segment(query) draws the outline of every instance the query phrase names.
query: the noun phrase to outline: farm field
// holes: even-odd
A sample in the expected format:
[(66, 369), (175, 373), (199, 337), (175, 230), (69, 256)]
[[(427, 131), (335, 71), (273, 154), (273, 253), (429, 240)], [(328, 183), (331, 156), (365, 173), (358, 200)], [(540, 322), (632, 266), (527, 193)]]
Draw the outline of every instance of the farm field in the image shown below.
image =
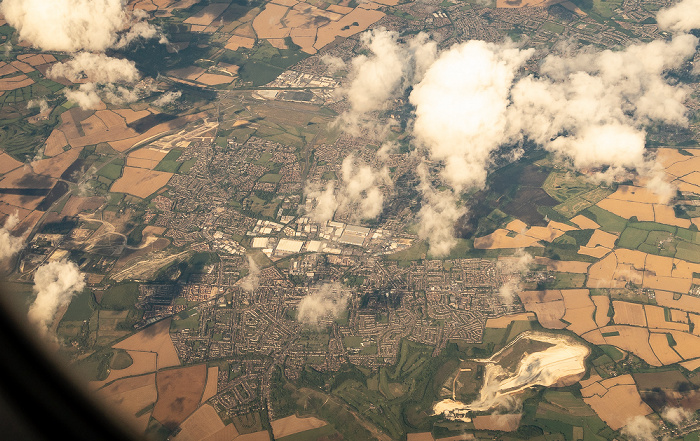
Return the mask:
[(270, 422), (273, 433), (276, 439), (282, 438), (291, 435), (325, 426), (327, 423), (314, 417), (307, 417), (301, 418), (294, 415), (276, 420)]
[(488, 328), (494, 328), (505, 329), (514, 321), (524, 320), (529, 321), (536, 320), (535, 316), (531, 312), (526, 312), (526, 313), (507, 315), (497, 318), (491, 318), (487, 319), (485, 327)]
[(225, 425), (212, 406), (204, 404), (188, 417), (180, 426), (181, 430), (177, 437), (185, 441), (197, 441), (210, 437), (223, 435), (222, 431), (226, 430), (226, 434), (230, 439), (234, 439), (238, 434), (233, 424)]
[(507, 432), (511, 432), (517, 429), (520, 423), (522, 416), (521, 414), (501, 414), (497, 415), (481, 415), (477, 416), (473, 419), (473, 423), (476, 429), (481, 430), (495, 430)]
[(566, 308), (563, 297), (559, 290), (548, 290), (546, 291), (524, 291), (518, 294), (526, 310), (535, 313), (540, 324), (546, 328), (551, 329), (564, 329), (568, 325), (560, 320), (566, 313)]
[(210, 366), (207, 371), (206, 383), (204, 391), (202, 397), (201, 401), (204, 403), (212, 397), (217, 394), (217, 383), (218, 379), (219, 367), (217, 366)]
[(146, 409), (156, 401), (158, 397), (158, 393), (156, 389), (156, 374), (149, 374), (141, 376), (126, 378), (118, 380), (98, 390), (97, 395), (103, 397), (107, 403), (109, 403), (127, 423), (132, 425), (134, 429), (141, 433), (145, 431), (148, 421), (148, 414), (145, 418), (136, 416), (142, 409)]
[(632, 376), (627, 374), (605, 380), (589, 381), (587, 385), (580, 390), (585, 402), (614, 430), (622, 428), (630, 418), (637, 416), (645, 416), (652, 413), (652, 409), (642, 401)]
[(127, 377), (137, 376), (157, 371), (156, 370), (156, 353), (151, 352), (133, 351), (126, 351), (133, 361), (128, 367), (121, 369), (111, 369), (110, 373), (106, 380), (102, 383), (107, 384), (117, 379)]
[(115, 348), (136, 351), (145, 351), (152, 352), (157, 354), (157, 369), (174, 366), (178, 366), (180, 362), (177, 352), (170, 338), (169, 331), (171, 319), (165, 319), (147, 327), (113, 346)]
[(619, 301), (613, 301), (612, 304), (614, 311), (613, 319), (616, 324), (637, 326), (644, 327), (648, 326), (645, 314), (645, 309), (644, 305)]
[(113, 192), (117, 192), (129, 194), (142, 198), (146, 198), (161, 188), (165, 186), (173, 175), (173, 173), (157, 171), (148, 169), (126, 166), (123, 171), (122, 176), (117, 179), (113, 184), (110, 190)]
[(126, 165), (129, 166), (143, 168), (153, 170), (163, 158), (167, 155), (167, 151), (151, 148), (150, 147), (136, 150), (132, 152), (127, 156)]
[(476, 238), (474, 241), (474, 248), (479, 249), (527, 248), (533, 246), (542, 246), (539, 241), (551, 242), (562, 235), (567, 231), (577, 229), (568, 225), (550, 221), (547, 227), (534, 226), (521, 228), (525, 224), (519, 221), (516, 223), (511, 223), (504, 229), (498, 229), (494, 232), (488, 235)]
[(191, 366), (160, 371), (156, 373), (156, 381), (158, 392), (158, 399), (153, 410), (153, 417), (165, 426), (175, 428), (197, 409), (206, 384), (206, 365), (200, 364)]

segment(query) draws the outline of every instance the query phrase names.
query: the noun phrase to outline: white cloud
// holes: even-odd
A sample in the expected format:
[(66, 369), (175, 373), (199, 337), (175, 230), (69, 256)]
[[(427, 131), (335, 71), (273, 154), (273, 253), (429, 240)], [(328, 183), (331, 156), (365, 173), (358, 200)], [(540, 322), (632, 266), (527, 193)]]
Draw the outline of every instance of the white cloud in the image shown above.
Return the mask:
[(68, 100), (75, 103), (85, 110), (93, 109), (97, 109), (101, 107), (102, 101), (97, 93), (96, 87), (94, 83), (87, 83), (80, 85), (79, 89), (64, 89), (64, 94)]
[(151, 93), (152, 89), (146, 85), (141, 85), (131, 88), (111, 83), (104, 84), (90, 83), (85, 83), (80, 85), (77, 89), (64, 89), (63, 92), (67, 99), (77, 104), (84, 110), (94, 109), (98, 109), (102, 107), (104, 102), (121, 105), (137, 101)]
[(247, 276), (241, 280), (241, 287), (246, 291), (251, 292), (255, 290), (259, 287), (259, 278), (260, 270), (258, 266), (252, 257), (248, 254), (247, 259), (249, 268), (249, 272)]
[(35, 47), (45, 50), (76, 52), (82, 50), (102, 52), (111, 47), (124, 46), (137, 37), (152, 38), (157, 34), (157, 29), (143, 21), (144, 16), (132, 14), (126, 10), (122, 0), (3, 0), (0, 6), (0, 10), (9, 24), (18, 30), (20, 39), (29, 42)]
[(343, 190), (339, 208), (342, 212), (351, 213), (352, 219), (365, 219), (377, 217), (382, 211), (384, 199), (382, 187), (391, 187), (392, 183), (389, 177), (388, 169), (384, 168), (376, 172), (371, 166), (365, 164), (351, 154), (344, 159), (341, 168)]
[(76, 82), (85, 78), (90, 82), (82, 84), (76, 89), (64, 89), (64, 93), (69, 100), (74, 102), (84, 109), (95, 109), (100, 107), (103, 101), (119, 105), (136, 101), (141, 97), (138, 91), (114, 83), (132, 84), (138, 81), (141, 77), (133, 61), (110, 57), (102, 53), (79, 52), (66, 62), (55, 63), (47, 72), (47, 77), (55, 79), (61, 77)]
[[(4, 0), (0, 5), (0, 10), (9, 24), (18, 30), (20, 40), (28, 42), (35, 47), (45, 50), (62, 51), (73, 53), (72, 58), (65, 62), (56, 63), (46, 74), (51, 78), (64, 77), (74, 82), (87, 78), (89, 82), (104, 86), (113, 83), (134, 83), (141, 77), (133, 61), (105, 56), (104, 51), (110, 48), (124, 48), (136, 39), (149, 39), (161, 35), (159, 30), (148, 22), (146, 13), (139, 10), (130, 13), (122, 0)], [(100, 105), (101, 100), (95, 85), (84, 85), (75, 90), (64, 92), (69, 99), (77, 103), (84, 109), (93, 109)], [(123, 104), (139, 99), (138, 93), (121, 86), (102, 88), (102, 100), (117, 104)]]
[(324, 323), (339, 318), (346, 310), (351, 296), (349, 290), (337, 282), (332, 283), (326, 283), (317, 287), (311, 288), (309, 293), (300, 302), (297, 308), (297, 319), (300, 323), (311, 326), (318, 327)]
[(161, 95), (150, 104), (155, 105), (153, 106), (163, 107), (170, 104), (174, 102), (181, 97), (182, 93), (181, 91), (168, 91)]
[(320, 61), (327, 66), (327, 72), (330, 76), (339, 71), (346, 69), (347, 67), (343, 59), (339, 57), (326, 54), (321, 57)]
[(444, 162), (442, 177), (455, 191), (460, 192), (467, 187), (484, 186), (491, 153), (508, 140), (506, 112), (508, 108), (510, 89), (518, 69), (533, 54), (534, 50), (522, 50), (479, 41), (468, 41), (442, 53), (427, 70), (422, 80), (414, 86), (410, 96), (416, 114), (413, 133), (417, 142), (427, 149), (428, 159)]
[(350, 153), (343, 161), (341, 167), (339, 185), (336, 193), (336, 181), (329, 181), (324, 188), (318, 184), (309, 184), (305, 190), (306, 197), (314, 201), (314, 207), (309, 214), (313, 221), (323, 223), (332, 219), (335, 214), (339, 213), (347, 216), (352, 220), (357, 220), (373, 218), (379, 215), (383, 208), (385, 190), (393, 186), (387, 167), (377, 171)]
[(403, 79), (404, 67), (404, 54), (401, 46), (397, 44), (398, 33), (381, 28), (363, 33), (360, 39), (362, 45), (369, 51), (370, 55), (360, 55), (352, 60), (351, 83), (345, 92), (353, 112), (364, 113), (382, 108), (386, 102), (399, 87)]
[(47, 100), (42, 98), (43, 99), (32, 99), (27, 102), (27, 109), (30, 109), (35, 107), (39, 108), (40, 115), (45, 113), (49, 110), (49, 106)]
[(315, 222), (324, 223), (332, 219), (338, 207), (338, 202), (335, 196), (335, 181), (329, 181), (324, 188), (321, 184), (315, 183), (310, 183), (304, 188), (305, 197), (312, 202), (312, 210), (308, 213), (310, 218)]
[(657, 22), (660, 29), (677, 32), (688, 32), (691, 30), (700, 28), (700, 0), (683, 0), (675, 5), (659, 11), (657, 15)]
[(512, 304), (515, 297), (522, 287), (522, 277), (528, 272), (533, 261), (533, 257), (522, 249), (518, 249), (513, 257), (504, 257), (497, 262), (497, 268), (503, 281), (502, 285), (499, 289), (499, 295), (505, 304)]
[(11, 233), (17, 224), (18, 222), (18, 217), (16, 213), (8, 216), (2, 228), (0, 228), (0, 260), (5, 260), (13, 255), (23, 248), (24, 244), (24, 238), (13, 236)]
[(382, 144), (376, 155), (380, 161), (386, 161), (392, 154), (396, 153), (399, 149), (399, 144), (394, 141), (387, 141)]
[(434, 256), (441, 257), (447, 255), (457, 242), (454, 236), (454, 226), (458, 219), (467, 213), (466, 209), (459, 203), (458, 195), (448, 189), (441, 191), (434, 189), (430, 184), (426, 164), (421, 164), (417, 170), (421, 181), (419, 188), (423, 197), (422, 206), (418, 214), (419, 228), (418, 234), (421, 239), (428, 239), (430, 253)]
[(681, 407), (665, 407), (661, 413), (661, 417), (665, 420), (676, 426), (678, 426), (688, 419), (692, 416), (692, 412)]
[(84, 75), (89, 81), (102, 84), (119, 82), (120, 83), (134, 83), (140, 79), (140, 75), (133, 61), (110, 57), (102, 53), (81, 52), (76, 54), (69, 61), (57, 63), (47, 71), (47, 77), (52, 78), (64, 77), (73, 82), (79, 81)]
[[(667, 196), (672, 193), (672, 187), (659, 178), (658, 168), (645, 151), (645, 126), (653, 122), (687, 125), (685, 101), (691, 92), (685, 86), (668, 84), (665, 74), (668, 70), (679, 67), (694, 54), (698, 40), (693, 35), (677, 35), (671, 40), (632, 45), (620, 51), (587, 52), (576, 55), (550, 55), (541, 64), (538, 76), (530, 75), (522, 68), (535, 51), (531, 49), (521, 49), (508, 42), (501, 44), (471, 41), (456, 45), (443, 52), (432, 63), (429, 56), (424, 57), (424, 75), (401, 77), (415, 79), (409, 99), (416, 108), (412, 131), (420, 156), (436, 165), (437, 175), (422, 179), (424, 205), (420, 213), (421, 235), (438, 244), (434, 248), (440, 254), (446, 254), (455, 241), (450, 239), (453, 224), (464, 211), (457, 202), (463, 191), (484, 187), (495, 153), (514, 160), (523, 153), (519, 145), (525, 139), (532, 140), (578, 169), (605, 169), (604, 173), (592, 174), (599, 180), (609, 180), (633, 170), (646, 176), (650, 187)], [(383, 38), (382, 51), (389, 53), (409, 52), (393, 38)], [(372, 109), (381, 107), (380, 101), (392, 95), (371, 94), (368, 88), (357, 88), (365, 90)], [(404, 56), (404, 70), (419, 71), (415, 58)], [(424, 183), (438, 180), (452, 191), (436, 191)], [(420, 53), (420, 42), (413, 41), (411, 52)], [(398, 68), (393, 66), (393, 84), (398, 84)], [(358, 65), (369, 62), (365, 56)]]
[[(389, 100), (402, 93), (409, 84), (421, 78), (427, 67), (434, 60), (438, 45), (429, 39), (427, 34), (421, 33), (404, 44), (399, 42), (397, 32), (380, 28), (363, 33), (360, 38), (361, 45), (368, 51), (368, 55), (360, 55), (352, 60), (348, 85), (339, 92), (346, 97), (350, 105), (350, 110), (339, 116), (339, 121), (346, 131), (355, 132), (361, 127), (368, 128), (379, 133), (387, 131), (376, 125), (376, 121), (365, 118), (367, 113), (385, 108)], [(328, 60), (338, 66), (337, 60)]]
[(84, 275), (80, 272), (76, 264), (66, 260), (50, 262), (37, 268), (34, 278), (34, 290), (36, 297), (29, 309), (28, 315), (31, 322), (35, 324), (41, 332), (45, 335), (59, 308), (67, 306), (74, 295), (85, 288)]
[(644, 416), (638, 414), (638, 416), (631, 418), (623, 428), (622, 427), (621, 433), (637, 441), (655, 441), (654, 431), (658, 428), (653, 422)]
[(644, 156), (645, 126), (653, 121), (682, 125), (687, 124), (684, 102), (690, 92), (686, 87), (668, 85), (664, 73), (677, 67), (694, 54), (697, 39), (690, 35), (681, 35), (668, 42), (662, 41), (633, 45), (621, 51), (607, 51), (582, 54), (570, 57), (550, 56), (545, 59), (540, 70), (540, 77), (527, 76), (517, 81), (511, 89), (511, 103), (508, 110), (509, 131), (525, 136), (564, 158), (570, 159), (576, 168), (603, 166), (636, 169), (648, 166)]
[(132, 89), (122, 86), (118, 86), (111, 83), (106, 85), (101, 89), (103, 100), (113, 104), (121, 105), (137, 101), (141, 98), (138, 89)]
[[(499, 44), (473, 40), (455, 45), (437, 54), (435, 43), (423, 34), (403, 43), (395, 32), (378, 29), (362, 34), (361, 41), (368, 52), (352, 60), (349, 85), (343, 90), (351, 109), (339, 118), (346, 130), (371, 129), (382, 135), (382, 122), (367, 118), (367, 113), (382, 109), (412, 85), (409, 101), (415, 107), (415, 118), (408, 122), (408, 131), (413, 135), (418, 159), (431, 165), (434, 176), (422, 176), (420, 189), (423, 194), (423, 206), (419, 212), (420, 236), (431, 241), (431, 253), (447, 254), (456, 241), (452, 236), (454, 223), (466, 211), (458, 202), (465, 191), (484, 188), (495, 154), (504, 159), (515, 160), (521, 156), (523, 141), (533, 141), (572, 167), (589, 172), (594, 179), (610, 181), (634, 172), (645, 178), (647, 186), (669, 200), (674, 188), (664, 180), (657, 164), (645, 148), (646, 126), (656, 123), (684, 126), (688, 124), (685, 102), (692, 91), (684, 85), (669, 82), (666, 72), (680, 67), (695, 54), (698, 40), (694, 35), (678, 33), (672, 39), (633, 44), (619, 51), (586, 51), (576, 54), (566, 48), (545, 58), (539, 65), (537, 76), (529, 73), (525, 63), (535, 54), (534, 49), (523, 49), (509, 41)], [(686, 0), (659, 14), (659, 22), (680, 32), (697, 26), (696, 14), (700, 14), (699, 0)], [(329, 212), (343, 207), (342, 184), (340, 190), (332, 194), (330, 186), (318, 194), (326, 197)], [(434, 190), (432, 182), (448, 189)], [(387, 156), (383, 148), (378, 156)]]
[[(167, 40), (160, 32), (160, 30), (146, 21), (139, 21), (131, 26), (128, 31), (120, 36), (118, 41), (114, 45), (115, 48), (122, 48), (128, 46), (133, 42), (139, 39), (148, 40), (156, 37), (160, 37), (159, 43), (163, 44), (167, 44)], [(146, 18), (142, 16), (142, 20)]]

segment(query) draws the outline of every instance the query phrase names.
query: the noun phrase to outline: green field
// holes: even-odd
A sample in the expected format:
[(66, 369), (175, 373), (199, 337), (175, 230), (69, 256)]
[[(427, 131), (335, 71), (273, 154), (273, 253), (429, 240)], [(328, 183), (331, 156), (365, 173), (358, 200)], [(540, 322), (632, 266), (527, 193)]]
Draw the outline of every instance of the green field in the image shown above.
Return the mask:
[(593, 0), (594, 10), (599, 13), (602, 17), (606, 18), (610, 18), (615, 14), (613, 9), (619, 8), (622, 4), (624, 0)]
[(279, 174), (275, 174), (270, 173), (263, 175), (259, 180), (259, 182), (266, 183), (273, 183), (278, 184), (281, 179), (281, 175)]
[(542, 187), (546, 192), (560, 203), (552, 209), (568, 219), (569, 219), (587, 208), (592, 206), (612, 193), (614, 189), (593, 184), (586, 176), (578, 174), (574, 174), (569, 171), (555, 170), (547, 177)]
[[(14, 158), (24, 163), (35, 156), (39, 148), (43, 146), (44, 142), (51, 133), (53, 126), (57, 125), (59, 112), (54, 111), (49, 119), (45, 123), (37, 125), (31, 124), (24, 118), (0, 119), (0, 145), (2, 149)], [(0, 95), (0, 101), (5, 97)]]
[(96, 307), (95, 299), (92, 291), (86, 289), (76, 295), (72, 300), (62, 320), (69, 321), (80, 321), (87, 320), (90, 318)]
[[(397, 364), (380, 368), (378, 374), (370, 375), (369, 369), (361, 370), (351, 365), (334, 374), (324, 374), (307, 367), (296, 384), (289, 383), (278, 374), (274, 376), (276, 399), (287, 415), (293, 409), (302, 409), (330, 423), (345, 439), (358, 440), (372, 439), (363, 429), (358, 429), (356, 420), (348, 418), (342, 407), (347, 406), (365, 421), (379, 428), (393, 439), (400, 439), (406, 432), (429, 431), (432, 425), (429, 410), (446, 380), (459, 367), (459, 357), (456, 345), (450, 343), (446, 354), (433, 358), (431, 347), (402, 339)], [(358, 346), (361, 340), (356, 337), (345, 337), (346, 346)], [(323, 388), (324, 384), (330, 391), (330, 396), (318, 391), (314, 392), (308, 388)], [(329, 413), (328, 406), (337, 410)]]
[(133, 364), (133, 360), (131, 356), (124, 350), (119, 349), (115, 350), (112, 358), (110, 364), (111, 369), (119, 370), (127, 368)]
[(603, 350), (603, 352), (611, 358), (614, 362), (618, 362), (624, 358), (624, 354), (619, 350), (613, 346), (607, 345), (600, 345), (599, 348)]
[(106, 379), (108, 375), (114, 355), (114, 351), (110, 349), (104, 349), (96, 352), (87, 357), (80, 360), (74, 363), (73, 367), (78, 374), (87, 381), (100, 381)]
[(638, 250), (650, 254), (676, 258), (700, 264), (700, 246), (698, 242), (698, 233), (691, 230), (653, 222), (636, 222), (630, 221), (622, 232), (616, 246), (628, 249)]
[(173, 173), (177, 173), (182, 164), (181, 162), (177, 162), (177, 159), (182, 155), (182, 151), (177, 149), (173, 149), (162, 159), (153, 170)]
[(306, 330), (301, 332), (297, 341), (299, 345), (310, 351), (323, 351), (327, 350), (330, 338), (327, 332), (315, 332), (310, 330)]
[(126, 310), (134, 308), (135, 304), (138, 299), (139, 292), (138, 287), (138, 283), (131, 282), (112, 286), (105, 291), (99, 304), (103, 309), (118, 310)]
[(627, 220), (621, 217), (595, 206), (591, 206), (581, 214), (588, 217), (600, 225), (602, 230), (611, 233), (620, 233), (627, 227)]
[(170, 327), (170, 332), (176, 332), (180, 331), (184, 329), (196, 329), (199, 325), (199, 315), (197, 311), (193, 309), (189, 309), (181, 312), (174, 316)]
[[(567, 441), (573, 441), (580, 439), (587, 441), (601, 441), (609, 439), (614, 433), (581, 398), (576, 392), (564, 391), (556, 391), (547, 389), (542, 393), (527, 398), (523, 404), (523, 415), (518, 432), (522, 435), (528, 434), (524, 439), (533, 439), (536, 429), (556, 435), (560, 438), (562, 434)], [(550, 436), (543, 439), (557, 439)], [(524, 428), (531, 428), (527, 433)]]
[(551, 22), (546, 22), (542, 24), (542, 29), (546, 31), (552, 32), (557, 34), (561, 34), (564, 31), (565, 27), (559, 24)]
[(417, 241), (407, 249), (391, 254), (386, 257), (388, 260), (392, 260), (402, 262), (407, 262), (414, 261), (425, 258), (427, 254), (428, 248), (428, 244), (424, 241)]
[(632, 227), (629, 227), (624, 229), (617, 243), (618, 247), (629, 249), (636, 249), (646, 240), (649, 233), (648, 231), (644, 230), (637, 229)]
[(344, 343), (347, 348), (359, 348), (363, 347), (361, 345), (363, 338), (359, 336), (347, 336), (343, 338), (344, 342)]
[(115, 159), (115, 160), (107, 164), (101, 168), (97, 173), (97, 175), (105, 178), (111, 181), (118, 179), (122, 175), (122, 171), (124, 163), (123, 160)]
[(545, 285), (545, 289), (554, 289), (577, 288), (583, 288), (585, 284), (586, 280), (586, 274), (572, 273), (557, 272), (551, 274), (555, 276), (555, 280), (551, 282), (547, 282)]
[(244, 82), (252, 84), (253, 87), (261, 86), (272, 81), (288, 67), (309, 56), (297, 49), (278, 49), (272, 46), (269, 42), (262, 40), (262, 42), (257, 44), (254, 48), (250, 49), (240, 48), (235, 51), (226, 50), (221, 59), (222, 61), (240, 65), (239, 75)]
[(268, 152), (262, 152), (259, 159), (255, 161), (255, 165), (267, 166), (269, 162), (272, 157), (272, 153)]

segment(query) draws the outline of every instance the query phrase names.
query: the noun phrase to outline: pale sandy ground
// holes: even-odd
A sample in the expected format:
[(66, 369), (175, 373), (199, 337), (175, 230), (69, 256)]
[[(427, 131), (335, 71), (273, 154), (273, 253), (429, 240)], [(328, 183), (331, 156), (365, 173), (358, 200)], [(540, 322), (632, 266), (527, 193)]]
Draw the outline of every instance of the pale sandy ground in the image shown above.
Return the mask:
[[(454, 400), (442, 400), (435, 405), (433, 410), (434, 414), (443, 414), (449, 411), (488, 411), (501, 403), (510, 396), (535, 385), (550, 386), (575, 377), (576, 381), (586, 372), (585, 361), (590, 352), (588, 347), (572, 339), (560, 335), (529, 331), (521, 334), (508, 345), (487, 360), (476, 360), (485, 364), (484, 383), (481, 390), (479, 399), (469, 404), (462, 403)], [(502, 353), (524, 337), (554, 345), (544, 350), (527, 354), (520, 361), (518, 371), (514, 374), (505, 371), (497, 362)]]

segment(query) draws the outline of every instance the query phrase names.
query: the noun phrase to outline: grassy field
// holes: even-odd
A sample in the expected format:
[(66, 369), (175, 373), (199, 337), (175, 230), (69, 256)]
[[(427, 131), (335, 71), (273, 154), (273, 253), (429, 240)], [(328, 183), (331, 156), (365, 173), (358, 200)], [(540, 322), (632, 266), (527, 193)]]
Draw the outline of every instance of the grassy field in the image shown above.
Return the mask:
[(630, 227), (624, 229), (618, 241), (617, 246), (623, 248), (632, 249), (636, 249), (646, 240), (649, 233), (648, 231)]
[(610, 438), (613, 432), (578, 395), (569, 391), (556, 391), (547, 389), (525, 401), (523, 408), (523, 417), (521, 421), (521, 426), (535, 426), (553, 434), (563, 434), (567, 441), (574, 441), (579, 438), (588, 441), (602, 441)]
[(552, 274), (556, 277), (554, 281), (546, 283), (545, 286), (546, 289), (555, 289), (576, 288), (580, 288), (584, 287), (586, 280), (586, 274), (572, 273), (557, 272)]
[(269, 173), (264, 175), (259, 179), (259, 182), (266, 183), (273, 183), (277, 184), (281, 180), (281, 176), (282, 175), (278, 174)]
[[(382, 367), (376, 375), (351, 367), (331, 376), (307, 368), (302, 374), (298, 387), (287, 382), (285, 386), (292, 396), (283, 400), (288, 403), (290, 398), (294, 399), (296, 409), (303, 409), (328, 422), (347, 439), (372, 439), (367, 433), (367, 423), (380, 429), (392, 439), (400, 439), (406, 432), (427, 431), (432, 427), (430, 412), (432, 404), (445, 381), (455, 370), (459, 364), (456, 345), (450, 343), (450, 354), (434, 358), (431, 347), (402, 339), (398, 359), (395, 365)], [(313, 392), (305, 387), (318, 387), (330, 384), (331, 395), (338, 398), (331, 398), (320, 392)], [(364, 428), (358, 428), (358, 421), (348, 416), (343, 406), (365, 421)], [(358, 346), (361, 338), (346, 338), (346, 345)], [(336, 407), (336, 412), (328, 412), (328, 406)], [(345, 405), (339, 404), (338, 397)], [(322, 399), (320, 407), (316, 404)]]
[(621, 217), (595, 206), (591, 206), (585, 211), (582, 214), (587, 217), (598, 223), (603, 231), (614, 233), (620, 233), (627, 227), (627, 220)]
[(299, 336), (297, 343), (304, 347), (306, 349), (310, 351), (323, 351), (327, 349), (330, 338), (327, 332), (316, 332), (308, 330), (304, 330)]
[(542, 29), (546, 31), (552, 32), (557, 34), (561, 34), (565, 28), (561, 25), (556, 23), (550, 22), (546, 22), (542, 25)]
[[(591, 182), (586, 176), (562, 170), (555, 170), (549, 174), (542, 187), (546, 192), (561, 203), (552, 208), (557, 212), (567, 218), (571, 218), (581, 211), (595, 204), (612, 193), (612, 189), (598, 186)], [(551, 32), (556, 32), (553, 28)], [(551, 23), (545, 23), (545, 26)]]
[[(0, 145), (5, 152), (21, 162), (25, 162), (35, 156), (39, 148), (43, 146), (44, 142), (50, 134), (54, 125), (57, 125), (59, 112), (54, 111), (49, 119), (43, 124), (36, 125), (29, 123), (24, 117), (7, 119), (0, 119)], [(4, 97), (5, 96), (0, 96), (0, 100)]]
[(106, 379), (108, 375), (114, 355), (114, 351), (110, 349), (104, 349), (96, 352), (87, 357), (80, 360), (73, 364), (75, 371), (79, 373), (82, 378), (88, 381), (100, 381)]
[(386, 257), (388, 260), (392, 260), (402, 262), (407, 262), (414, 261), (425, 258), (427, 254), (428, 248), (428, 244), (424, 241), (417, 241), (410, 247), (402, 251), (391, 254)]
[(132, 282), (112, 286), (105, 291), (100, 302), (100, 306), (104, 309), (117, 310), (127, 310), (134, 307), (139, 295), (138, 284), (133, 282)]
[(63, 317), (63, 320), (68, 321), (82, 321), (90, 318), (96, 307), (95, 299), (92, 291), (86, 289), (76, 295), (71, 302)]
[(154, 170), (159, 171), (174, 173), (178, 172), (182, 164), (181, 162), (177, 162), (177, 160), (181, 155), (183, 151), (176, 149), (172, 149), (158, 164)]
[(698, 232), (686, 229), (653, 222), (638, 222), (628, 221), (617, 242), (617, 246), (628, 249), (638, 250), (650, 254), (672, 257), (700, 264), (700, 248)]
[(221, 60), (228, 63), (237, 64), (241, 66), (239, 73), (243, 81), (250, 84), (255, 87), (263, 85), (272, 81), (288, 67), (307, 57), (309, 55), (295, 49), (277, 49), (265, 40), (261, 40), (253, 49), (240, 48), (235, 51), (226, 50), (222, 56)]
[(131, 356), (124, 350), (118, 349), (114, 351), (114, 352), (110, 362), (110, 368), (118, 370), (127, 368), (133, 364), (133, 360)]
[(359, 336), (347, 336), (343, 338), (344, 342), (344, 343), (347, 348), (359, 348), (363, 347), (361, 345), (363, 338)]
[(185, 329), (196, 329), (199, 325), (199, 315), (195, 309), (190, 309), (181, 312), (174, 316), (170, 328), (171, 332), (176, 332)]
[(624, 358), (624, 354), (619, 350), (613, 346), (607, 345), (601, 345), (599, 346), (598, 346), (601, 350), (615, 362), (617, 362), (623, 359)]
[(111, 181), (118, 179), (122, 175), (122, 171), (124, 163), (122, 159), (116, 159), (102, 167), (97, 173), (98, 176), (101, 176)]
[(615, 14), (613, 9), (619, 8), (622, 4), (624, 0), (593, 0), (593, 7), (595, 11), (599, 13), (602, 17), (607, 18), (611, 18)]

